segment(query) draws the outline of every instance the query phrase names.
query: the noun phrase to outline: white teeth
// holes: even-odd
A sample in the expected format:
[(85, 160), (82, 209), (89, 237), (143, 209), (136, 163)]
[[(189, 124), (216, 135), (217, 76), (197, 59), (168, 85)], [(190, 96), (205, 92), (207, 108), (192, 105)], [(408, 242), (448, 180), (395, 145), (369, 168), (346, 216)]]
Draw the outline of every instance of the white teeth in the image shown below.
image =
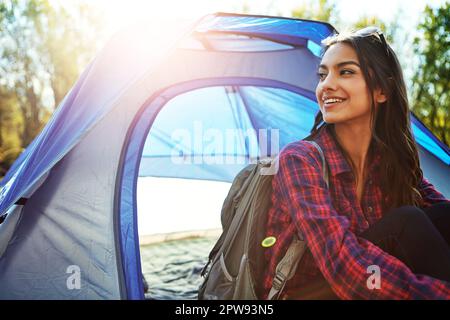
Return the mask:
[(345, 100), (342, 99), (332, 98), (328, 99), (325, 99), (324, 102), (326, 104), (335, 103), (339, 103)]

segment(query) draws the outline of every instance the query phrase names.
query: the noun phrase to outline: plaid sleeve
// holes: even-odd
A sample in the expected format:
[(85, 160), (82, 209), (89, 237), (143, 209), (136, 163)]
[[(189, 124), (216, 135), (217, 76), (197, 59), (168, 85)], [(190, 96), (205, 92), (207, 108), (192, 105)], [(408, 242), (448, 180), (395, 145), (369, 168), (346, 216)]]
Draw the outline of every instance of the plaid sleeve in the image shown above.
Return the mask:
[[(450, 284), (427, 276), (415, 275), (400, 261), (394, 257), (389, 255), (367, 240), (360, 238), (350, 231), (350, 222), (348, 218), (337, 213), (333, 207), (321, 170), (321, 162), (318, 153), (313, 151), (311, 146), (304, 144), (300, 144), (295, 148), (290, 148), (283, 151), (279, 159), (279, 174), (284, 183), (281, 187), (281, 195), (295, 224), (298, 231), (303, 234), (309, 248), (317, 265), (337, 295), (343, 299), (450, 299)], [(372, 274), (367, 268), (374, 265), (379, 267), (381, 278), (381, 289), (369, 289), (368, 281)]]
[(422, 196), (423, 200), (424, 204), (423, 202), (424, 207), (427, 207), (440, 202), (450, 202), (450, 200), (445, 198), (440, 192), (435, 189), (435, 188), (427, 179), (423, 178), (419, 186), (419, 191)]

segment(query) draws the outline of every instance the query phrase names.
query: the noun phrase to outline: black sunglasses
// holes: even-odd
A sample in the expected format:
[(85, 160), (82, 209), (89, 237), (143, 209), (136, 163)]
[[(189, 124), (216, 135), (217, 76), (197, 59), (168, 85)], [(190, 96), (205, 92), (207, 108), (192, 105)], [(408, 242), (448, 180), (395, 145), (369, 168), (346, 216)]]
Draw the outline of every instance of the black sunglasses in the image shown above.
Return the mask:
[(379, 39), (388, 57), (390, 56), (388, 46), (382, 31), (377, 27), (371, 26), (367, 27), (359, 30), (355, 32), (355, 35), (358, 36), (363, 37), (374, 36)]

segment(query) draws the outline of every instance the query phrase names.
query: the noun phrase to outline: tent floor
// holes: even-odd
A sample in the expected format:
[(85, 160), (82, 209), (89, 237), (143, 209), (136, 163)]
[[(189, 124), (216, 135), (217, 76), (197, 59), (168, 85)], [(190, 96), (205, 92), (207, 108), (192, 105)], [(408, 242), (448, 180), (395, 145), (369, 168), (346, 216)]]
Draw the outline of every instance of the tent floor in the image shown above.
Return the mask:
[(200, 273), (207, 260), (210, 251), (218, 239), (215, 237), (198, 238), (170, 241), (147, 245), (142, 245), (140, 249), (141, 253), (141, 258), (142, 272), (148, 284), (149, 289), (145, 296), (146, 299), (153, 300), (193, 300), (197, 299), (197, 291), (203, 280)]

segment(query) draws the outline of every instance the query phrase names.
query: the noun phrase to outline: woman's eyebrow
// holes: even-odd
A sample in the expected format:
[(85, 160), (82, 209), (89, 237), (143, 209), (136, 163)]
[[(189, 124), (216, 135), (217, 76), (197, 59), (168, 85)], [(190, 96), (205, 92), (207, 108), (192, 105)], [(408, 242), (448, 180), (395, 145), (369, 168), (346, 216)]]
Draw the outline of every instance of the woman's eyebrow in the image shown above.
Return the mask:
[[(356, 66), (360, 68), (360, 66), (357, 62), (353, 61), (349, 60), (351, 61), (344, 61), (337, 64), (337, 65), (335, 66), (339, 68), (344, 66), (347, 65), (351, 64)], [(320, 63), (319, 68), (327, 69), (329, 68), (325, 65)]]

